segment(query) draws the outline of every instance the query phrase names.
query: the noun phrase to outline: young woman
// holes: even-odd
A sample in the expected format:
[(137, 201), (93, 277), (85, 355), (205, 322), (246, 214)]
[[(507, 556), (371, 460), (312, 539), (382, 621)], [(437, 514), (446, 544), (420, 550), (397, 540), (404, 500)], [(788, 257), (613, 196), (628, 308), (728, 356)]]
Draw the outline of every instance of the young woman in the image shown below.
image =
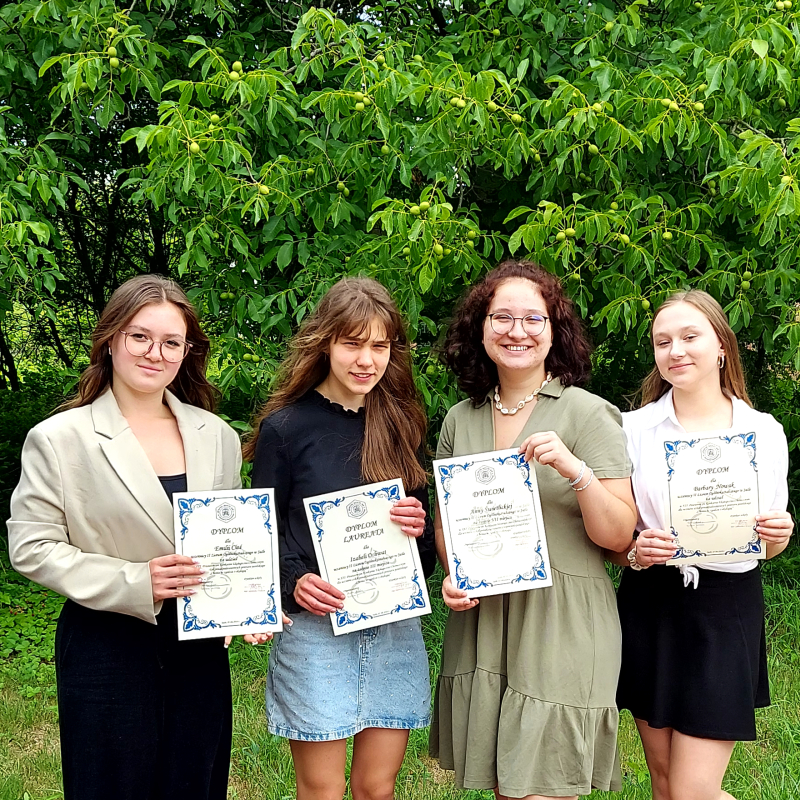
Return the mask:
[(762, 585), (757, 561), (706, 563), (693, 567), (664, 566), (676, 551), (671, 534), (666, 533), (662, 506), (664, 441), (697, 433), (728, 430), (756, 432), (761, 515), (756, 526), (770, 559), (786, 548), (794, 523), (786, 511), (788, 452), (783, 427), (771, 416), (754, 410), (747, 395), (736, 339), (719, 304), (707, 293), (695, 290), (671, 296), (656, 312), (651, 330), (656, 364), (642, 387), (642, 407), (622, 416), (634, 468), (634, 491), (639, 513), (637, 542), (621, 563), (631, 564), (624, 572), (618, 596), (623, 635), (623, 659), (618, 694), (619, 707), (632, 711), (642, 740), (652, 781), (654, 800), (717, 800), (732, 797), (720, 787), (736, 740), (755, 740), (754, 708), (769, 705)]
[[(431, 733), (431, 751), (446, 769), (454, 769), (459, 788), (495, 790), (497, 798), (578, 797), (594, 789), (621, 789), (616, 753), (618, 715), (614, 698), (619, 669), (620, 632), (612, 586), (604, 567), (603, 549), (622, 550), (629, 547), (636, 517), (619, 410), (579, 387), (589, 376), (589, 346), (574, 308), (555, 277), (529, 261), (505, 261), (469, 292), (452, 321), (445, 343), (445, 359), (469, 398), (453, 407), (445, 419), (438, 446), (438, 458), (451, 457), (515, 447), (533, 463), (539, 488), (553, 577), (552, 587), (470, 600), (446, 578), (443, 587), (444, 601), (450, 608)], [(443, 565), (447, 563), (438, 522), (436, 539)]]
[(418, 618), (334, 637), (328, 614), (342, 607), (343, 591), (321, 579), (306, 518), (303, 498), (400, 477), (409, 496), (396, 504), (391, 516), (408, 536), (417, 536), (426, 577), (435, 564), (432, 526), (427, 515), (427, 483), (422, 461), (426, 421), (412, 378), (409, 345), (401, 318), (386, 289), (373, 280), (346, 278), (331, 288), (291, 342), (289, 355), (281, 367), (273, 395), (256, 420), (257, 438), (245, 446), (245, 455), (254, 459), (252, 486), (274, 487), (280, 523), (281, 575), (284, 607), (294, 624), (277, 637), (271, 653), (266, 699), (269, 732), (289, 739), (297, 778), (297, 800), (334, 800), (344, 795), (347, 737), (354, 736), (350, 786), (354, 800), (391, 800), (410, 730), (428, 725), (430, 698), (428, 664)]
[(204, 374), (210, 344), (187, 297), (175, 283), (151, 274), (126, 282), (114, 293), (93, 333), (90, 361), (69, 408), (31, 429), (22, 452), (22, 475), (11, 501), (11, 517), (8, 523), (10, 558), (17, 571), (67, 597), (56, 632), (56, 671), (65, 800), (150, 800), (187, 797), (222, 800), (226, 797), (231, 738), (231, 695), (227, 653), (221, 638), (178, 643), (176, 599), (194, 593), (204, 571), (188, 557), (174, 554), (172, 492), (239, 488), (241, 455), (237, 434), (211, 412), (216, 392)]

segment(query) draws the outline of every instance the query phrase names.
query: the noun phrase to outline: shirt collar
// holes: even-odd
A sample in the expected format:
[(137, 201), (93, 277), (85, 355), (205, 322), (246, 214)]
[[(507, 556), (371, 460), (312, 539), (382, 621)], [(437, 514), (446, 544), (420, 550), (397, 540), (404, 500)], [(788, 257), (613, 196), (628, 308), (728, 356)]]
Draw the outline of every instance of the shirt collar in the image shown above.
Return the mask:
[[(559, 377), (553, 377), (551, 381), (538, 393), (542, 396), (546, 396), (556, 398), (560, 397), (563, 393), (565, 388), (562, 384)], [(486, 399), (490, 404), (494, 404), (494, 395), (495, 389), (493, 386), (486, 395)]]
[[(683, 427), (677, 419), (673, 399), (673, 391), (671, 387), (663, 396), (650, 405), (650, 415), (645, 428), (654, 428), (668, 420), (683, 431)], [(742, 418), (749, 408), (746, 403), (737, 397), (732, 397), (732, 428), (746, 423)]]

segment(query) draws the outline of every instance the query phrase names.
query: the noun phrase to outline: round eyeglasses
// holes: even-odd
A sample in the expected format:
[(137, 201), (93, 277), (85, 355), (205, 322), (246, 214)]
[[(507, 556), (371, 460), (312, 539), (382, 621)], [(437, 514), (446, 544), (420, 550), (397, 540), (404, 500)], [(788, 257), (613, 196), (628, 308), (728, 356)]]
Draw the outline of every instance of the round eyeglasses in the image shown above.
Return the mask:
[(514, 327), (516, 321), (520, 321), (524, 332), (531, 336), (536, 336), (541, 334), (545, 328), (549, 317), (538, 314), (532, 314), (521, 317), (515, 317), (509, 314), (503, 313), (487, 314), (491, 327), (495, 334), (502, 335), (510, 333)]
[(180, 362), (186, 357), (192, 344), (181, 339), (175, 338), (158, 341), (143, 333), (137, 332), (128, 332), (120, 330), (124, 337), (125, 348), (132, 356), (143, 357), (150, 353), (154, 345), (159, 345), (160, 353), (163, 360), (172, 363)]

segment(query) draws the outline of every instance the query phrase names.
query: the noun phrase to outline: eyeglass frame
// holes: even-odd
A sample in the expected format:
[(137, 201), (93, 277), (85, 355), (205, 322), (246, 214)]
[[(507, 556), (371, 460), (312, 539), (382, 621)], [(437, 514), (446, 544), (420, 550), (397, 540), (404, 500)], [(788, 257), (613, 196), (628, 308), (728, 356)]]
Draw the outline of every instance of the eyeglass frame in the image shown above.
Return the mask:
[[(182, 357), (176, 361), (174, 361), (164, 355), (163, 346), (164, 340), (156, 340), (141, 331), (128, 332), (121, 329), (118, 331), (124, 335), (124, 345), (127, 352), (134, 357), (144, 357), (149, 355), (155, 345), (159, 344), (159, 355), (166, 363), (181, 363), (188, 355), (192, 347), (192, 343), (184, 340), (185, 351)], [(128, 337), (135, 334), (142, 335), (150, 339), (151, 344), (144, 353), (135, 353), (131, 352), (128, 346)]]
[[(546, 328), (547, 323), (550, 317), (538, 314), (530, 314), (523, 317), (516, 317), (505, 312), (497, 312), (485, 315), (490, 321), (490, 326), (493, 332), (498, 335), (506, 335), (514, 329), (516, 321), (520, 320), (523, 331), (530, 336), (537, 336), (542, 334)], [(512, 319), (512, 325), (507, 331), (501, 332), (497, 331), (494, 327), (494, 316), (504, 316)], [(535, 333), (532, 333), (526, 329), (524, 321), (530, 317), (540, 317), (543, 321), (541, 329)]]

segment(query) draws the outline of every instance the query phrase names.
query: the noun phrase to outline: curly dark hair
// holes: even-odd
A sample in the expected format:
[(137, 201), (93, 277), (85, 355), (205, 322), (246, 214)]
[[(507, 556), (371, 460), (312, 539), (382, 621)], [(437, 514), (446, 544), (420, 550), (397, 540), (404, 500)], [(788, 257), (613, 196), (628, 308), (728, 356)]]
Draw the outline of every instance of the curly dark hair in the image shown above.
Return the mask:
[(456, 375), (459, 386), (469, 397), (475, 406), (482, 405), (487, 394), (498, 382), (497, 366), (488, 356), (483, 346), (484, 323), (490, 303), (499, 285), (508, 279), (523, 278), (536, 284), (546, 305), (553, 336), (552, 346), (545, 362), (546, 369), (561, 380), (563, 386), (583, 385), (589, 380), (591, 347), (582, 322), (575, 310), (573, 302), (565, 294), (558, 278), (531, 261), (510, 259), (502, 262), (469, 290), (457, 308), (448, 328), (440, 355), (441, 359)]

